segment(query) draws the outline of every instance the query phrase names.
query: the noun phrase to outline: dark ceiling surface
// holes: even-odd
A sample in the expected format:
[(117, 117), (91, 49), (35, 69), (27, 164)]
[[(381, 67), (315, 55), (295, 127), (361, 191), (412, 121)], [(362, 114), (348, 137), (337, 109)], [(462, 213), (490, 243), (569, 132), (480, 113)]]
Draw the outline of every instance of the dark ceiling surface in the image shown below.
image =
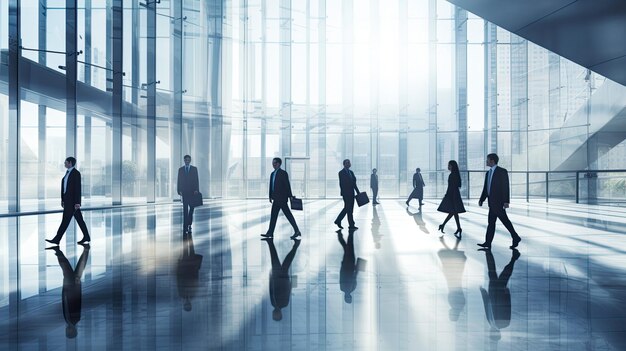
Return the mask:
[(447, 1), (538, 45), (621, 84), (626, 86), (626, 0), (447, 0)]

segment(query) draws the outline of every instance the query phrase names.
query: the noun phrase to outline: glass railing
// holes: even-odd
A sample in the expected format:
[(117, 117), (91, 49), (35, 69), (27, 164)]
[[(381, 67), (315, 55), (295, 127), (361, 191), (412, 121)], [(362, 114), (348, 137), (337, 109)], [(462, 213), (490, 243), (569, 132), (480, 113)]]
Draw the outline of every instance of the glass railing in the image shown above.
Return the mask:
[[(615, 169), (613, 170), (587, 170), (565, 171), (509, 171), (509, 179), (512, 198), (521, 198), (527, 201), (541, 199), (547, 202), (551, 200), (564, 200), (579, 203), (597, 204), (618, 203), (626, 203), (626, 169)], [(466, 199), (476, 199), (480, 197), (484, 183), (486, 170), (469, 170), (461, 172), (462, 180), (461, 195)], [(447, 186), (448, 171), (437, 171), (435, 172), (421, 172), (428, 186), (424, 188), (425, 198), (436, 198), (444, 196)]]

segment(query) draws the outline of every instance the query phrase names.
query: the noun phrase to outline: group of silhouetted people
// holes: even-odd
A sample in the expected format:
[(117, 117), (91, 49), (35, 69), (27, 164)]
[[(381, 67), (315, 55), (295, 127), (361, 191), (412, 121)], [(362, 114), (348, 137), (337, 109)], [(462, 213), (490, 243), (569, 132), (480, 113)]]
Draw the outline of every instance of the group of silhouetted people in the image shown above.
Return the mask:
[[(497, 331), (510, 321), (510, 295), (506, 286), (519, 253), (516, 248), (521, 240), (506, 213), (510, 200), (508, 170), (498, 166), (499, 157), (493, 153), (486, 156), (486, 164), (489, 168), (485, 175), (484, 185), (479, 201), (479, 207), (487, 200), (489, 205), (488, 224), (484, 243), (477, 244), (486, 252), (490, 281), (488, 289), (481, 289), (489, 324)], [(80, 320), (81, 298), (81, 286), (80, 279), (88, 257), (90, 237), (81, 212), (81, 174), (76, 168), (76, 158), (68, 157), (65, 161), (66, 173), (61, 182), (61, 191), (63, 218), (55, 237), (46, 241), (54, 245), (51, 249), (55, 251), (64, 274), (63, 295), (63, 311), (67, 324), (67, 337), (76, 337), (76, 323)], [(287, 172), (281, 168), (282, 160), (277, 157), (272, 160), (273, 171), (270, 176), (268, 193), (269, 201), (272, 205), (269, 227), (262, 237), (267, 242), (271, 258), (270, 284), (269, 288), (274, 320), (282, 320), (281, 308), (288, 306), (292, 285), (289, 269), (299, 246), (302, 234), (287, 203), (294, 198)], [(466, 212), (460, 193), (462, 182), (458, 163), (452, 159), (448, 164), (449, 173), (447, 190), (437, 210), (448, 214), (444, 221), (437, 229), (443, 233), (446, 225), (450, 219), (455, 218), (456, 226), (454, 248), (449, 249), (442, 236), (440, 240), (445, 247), (439, 253), (449, 287), (450, 319), (455, 321), (466, 302), (460, 286), (460, 282), (466, 258), (462, 251), (457, 250), (463, 231), (458, 215)], [(182, 197), (183, 217), (183, 253), (177, 264), (177, 277), (179, 293), (186, 311), (191, 311), (191, 299), (197, 292), (199, 271), (203, 257), (195, 253), (191, 235), (194, 209), (197, 198), (200, 194), (197, 168), (191, 165), (191, 156), (184, 155), (184, 165), (178, 169), (177, 192)], [(352, 294), (357, 284), (358, 265), (354, 249), (354, 233), (357, 228), (353, 216), (355, 197), (360, 195), (356, 177), (351, 170), (351, 160), (345, 159), (338, 176), (343, 208), (333, 223), (338, 227), (338, 239), (344, 251), (340, 272), (340, 285), (346, 303), (352, 303)], [(499, 277), (495, 271), (494, 259), (490, 251), (498, 218), (511, 234), (513, 254), (510, 262)], [(78, 243), (85, 247), (75, 270), (73, 269), (58, 246), (73, 216), (84, 235)], [(419, 167), (413, 176), (413, 189), (406, 201), (407, 211), (423, 231), (429, 233), (421, 216), (425, 183)], [(293, 247), (281, 264), (273, 242), (273, 238), (278, 216), (281, 210), (293, 228), (294, 233), (290, 238), (294, 240)], [(375, 167), (370, 178), (370, 187), (373, 193), (372, 205), (378, 205), (378, 175)], [(375, 207), (372, 223), (372, 234), (377, 248), (380, 248), (379, 220)], [(418, 199), (420, 211), (415, 215), (408, 210), (412, 199)], [(346, 242), (341, 232), (343, 220), (347, 215), (349, 234)]]
[[(487, 155), (486, 160), (486, 165), (491, 168), (486, 172), (483, 189), (478, 203), (481, 207), (486, 199), (488, 200), (489, 210), (487, 227), (485, 241), (476, 245), (490, 250), (494, 236), (496, 220), (499, 219), (510, 233), (512, 240), (511, 249), (516, 248), (521, 240), (508, 217), (506, 211), (510, 203), (510, 187), (507, 169), (498, 166), (499, 158), (497, 154), (492, 153)], [(448, 169), (450, 172), (447, 190), (437, 210), (448, 214), (443, 223), (437, 229), (443, 233), (444, 227), (453, 216), (457, 225), (457, 229), (454, 233), (456, 237), (460, 238), (462, 234), (462, 229), (460, 223), (459, 214), (466, 212), (460, 193), (460, 188), (462, 184), (459, 168), (456, 161), (452, 160), (448, 162)]]

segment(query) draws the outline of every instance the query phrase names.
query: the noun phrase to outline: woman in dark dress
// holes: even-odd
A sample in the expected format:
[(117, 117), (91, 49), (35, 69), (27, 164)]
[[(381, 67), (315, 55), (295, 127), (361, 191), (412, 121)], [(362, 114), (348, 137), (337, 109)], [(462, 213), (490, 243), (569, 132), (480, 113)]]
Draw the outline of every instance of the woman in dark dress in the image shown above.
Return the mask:
[(448, 187), (445, 195), (437, 211), (448, 213), (448, 215), (444, 221), (443, 224), (439, 225), (438, 230), (444, 233), (443, 230), (447, 222), (454, 216), (457, 226), (457, 231), (453, 234), (457, 237), (461, 237), (462, 231), (458, 214), (466, 212), (460, 194), (461, 180), (459, 168), (457, 162), (451, 159), (448, 164), (448, 170), (451, 172), (448, 179)]

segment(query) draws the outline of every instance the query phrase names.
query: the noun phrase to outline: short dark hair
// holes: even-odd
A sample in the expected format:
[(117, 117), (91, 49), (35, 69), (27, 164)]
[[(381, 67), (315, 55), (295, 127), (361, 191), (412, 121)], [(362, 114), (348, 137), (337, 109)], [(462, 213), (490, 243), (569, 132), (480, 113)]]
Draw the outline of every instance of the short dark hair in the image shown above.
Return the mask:
[(498, 164), (499, 160), (499, 159), (498, 155), (494, 153), (491, 153), (487, 155), (487, 158), (492, 160), (496, 163), (494, 164)]
[(191, 156), (190, 155), (186, 155), (182, 158), (184, 159), (188, 159), (187, 158), (191, 159)]
[(273, 158), (272, 162), (276, 162), (280, 165), (282, 165), (282, 161), (281, 158), (275, 157), (277, 158)]
[(76, 164), (76, 159), (73, 157), (67, 157), (65, 161), (70, 162), (72, 166), (75, 166)]
[(346, 163), (346, 162), (350, 162), (350, 160), (348, 159), (344, 159), (343, 162), (344, 167)]

